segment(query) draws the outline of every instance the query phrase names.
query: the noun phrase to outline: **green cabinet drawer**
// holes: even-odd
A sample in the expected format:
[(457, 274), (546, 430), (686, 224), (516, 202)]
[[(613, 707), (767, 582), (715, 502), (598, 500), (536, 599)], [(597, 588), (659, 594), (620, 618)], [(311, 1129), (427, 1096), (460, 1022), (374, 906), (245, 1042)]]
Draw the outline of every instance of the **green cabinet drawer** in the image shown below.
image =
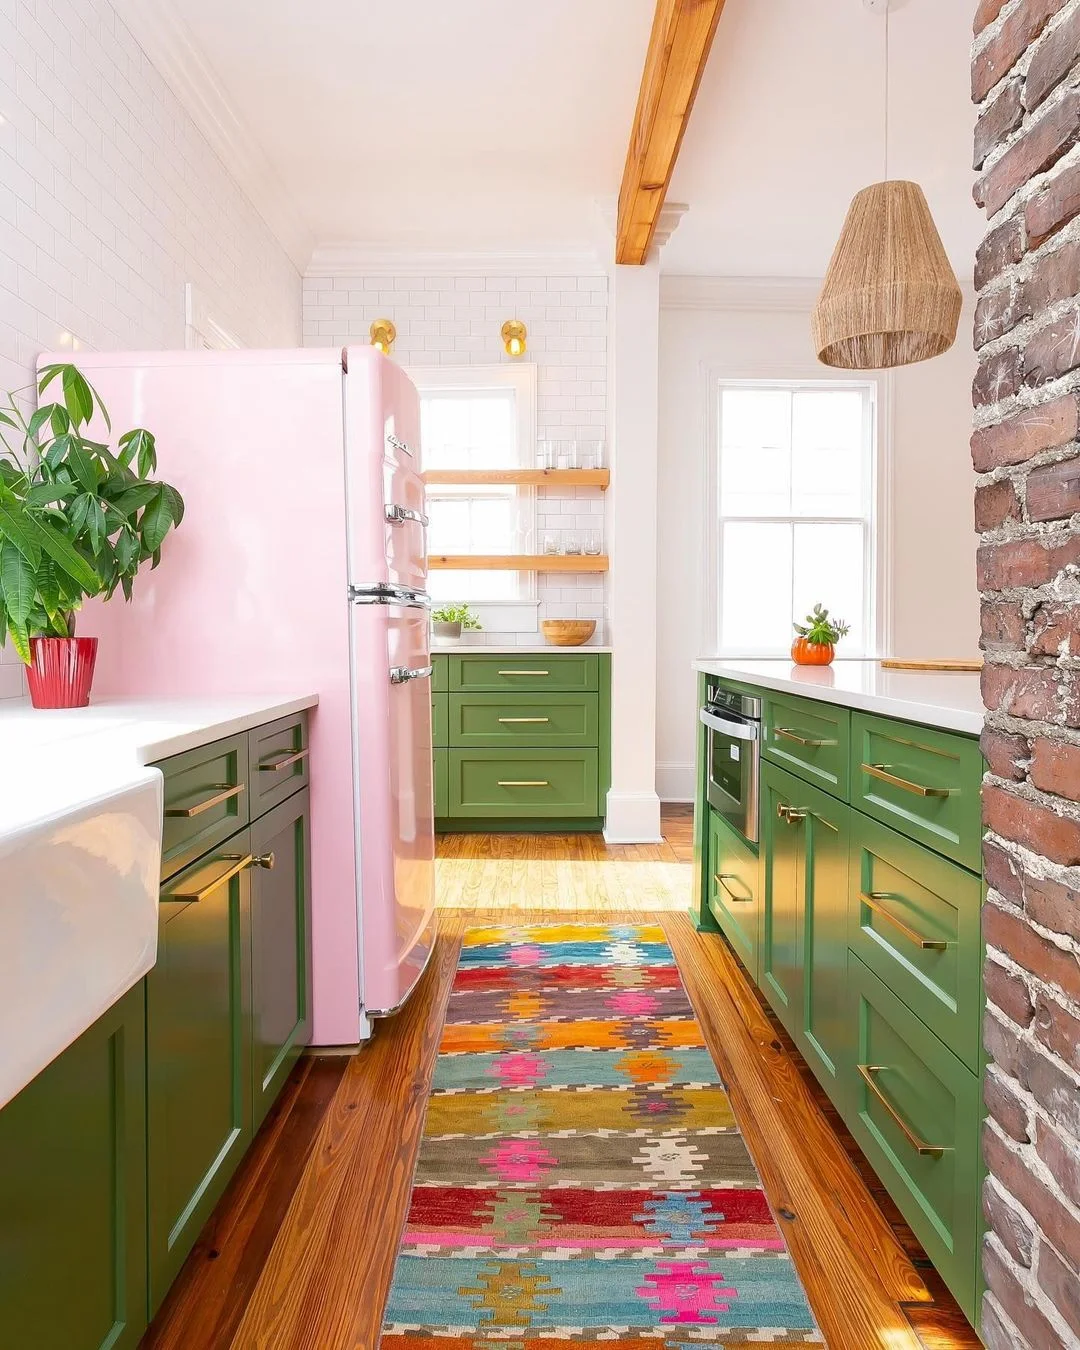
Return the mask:
[(548, 694), (541, 697), (527, 695), (452, 693), (449, 698), (449, 745), (462, 748), (534, 746), (597, 747), (599, 734), (599, 696), (595, 694)]
[(248, 788), (248, 735), (241, 734), (167, 759), (158, 765), (164, 777), (164, 811), (161, 879), (167, 879), (247, 824), (250, 817), (250, 804)]
[(599, 814), (598, 791), (598, 754), (597, 750), (551, 749), (517, 749), (510, 754), (492, 749), (451, 749), (448, 753), (448, 807), (451, 816), (502, 818), (532, 818), (595, 817)]
[(431, 659), (433, 668), (431, 686), (432, 690), (439, 693), (446, 692), (449, 687), (449, 667), (450, 655), (433, 653)]
[(310, 948), (311, 884), (309, 790), (303, 789), (260, 818), (251, 826), (251, 850), (256, 864), (251, 871), (250, 938), (251, 962), (252, 1131), (257, 1130), (311, 1036), (311, 957)]
[(148, 1141), (148, 1207), (150, 1311), (155, 1312), (244, 1153), (251, 1136), (250, 971), (251, 837), (246, 829), (168, 882), (161, 890), (158, 961), (147, 977)]
[(0, 1344), (13, 1350), (135, 1350), (146, 1327), (146, 1137), (144, 981), (139, 982), (0, 1110), (0, 1213), (3, 1223), (0, 1266)]
[(449, 749), (439, 748), (434, 751), (434, 813), (437, 820), (445, 819), (449, 813)]
[(858, 812), (853, 812), (848, 941), (852, 950), (973, 1071), (978, 1070), (982, 995), (981, 882), (971, 873)]
[(451, 692), (544, 693), (557, 691), (568, 692), (596, 692), (599, 687), (599, 662), (597, 654), (550, 655), (546, 653), (519, 656), (470, 654), (449, 657), (449, 688)]
[(754, 980), (758, 979), (759, 928), (761, 916), (761, 889), (759, 879), (759, 860), (757, 852), (732, 830), (721, 815), (709, 810), (707, 902), (710, 912)]
[(970, 1321), (975, 1319), (975, 1303), (981, 1106), (979, 1080), (853, 953), (849, 958), (850, 1015), (855, 1029), (855, 1053), (847, 1083), (848, 1101), (847, 1124)]
[(979, 743), (970, 737), (854, 712), (852, 719), (851, 761), (852, 803), (860, 810), (978, 873), (981, 867), (981, 821), (980, 792), (983, 764)]
[(432, 693), (433, 745), (437, 747), (443, 747), (449, 745), (449, 705), (450, 695), (443, 693)]
[(850, 724), (850, 710), (825, 703), (770, 694), (763, 704), (762, 750), (767, 759), (844, 801), (848, 800), (848, 775)]
[(308, 714), (301, 712), (258, 728), (249, 733), (250, 799), (250, 816), (252, 820), (279, 804), (309, 783), (309, 752)]

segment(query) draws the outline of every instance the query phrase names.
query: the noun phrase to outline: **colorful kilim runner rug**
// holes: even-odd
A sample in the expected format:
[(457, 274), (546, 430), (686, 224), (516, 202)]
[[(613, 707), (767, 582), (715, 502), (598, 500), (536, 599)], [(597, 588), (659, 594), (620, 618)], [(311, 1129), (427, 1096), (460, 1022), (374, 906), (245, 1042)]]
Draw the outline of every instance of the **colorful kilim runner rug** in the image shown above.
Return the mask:
[(435, 1070), (410, 1205), (385, 1316), (382, 1350), (566, 1350), (567, 1344), (640, 1342), (656, 1349), (823, 1343), (661, 929), (650, 925), (473, 928), (465, 936)]

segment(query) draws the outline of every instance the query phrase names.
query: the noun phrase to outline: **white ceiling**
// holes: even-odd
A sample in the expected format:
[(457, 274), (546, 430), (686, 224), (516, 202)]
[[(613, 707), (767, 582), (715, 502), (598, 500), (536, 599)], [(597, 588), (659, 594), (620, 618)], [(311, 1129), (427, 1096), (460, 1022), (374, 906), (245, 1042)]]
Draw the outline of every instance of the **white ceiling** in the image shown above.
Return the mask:
[[(596, 246), (599, 202), (617, 195), (654, 0), (405, 0), (379, 5), (351, 0), (154, 0), (171, 4), (319, 244), (362, 244), (399, 251), (566, 251)], [(852, 192), (883, 174), (884, 23), (858, 0), (727, 0), (669, 196), (691, 206), (663, 254), (664, 271), (729, 275), (821, 276)], [(972, 0), (894, 0), (891, 24), (890, 175), (915, 177), (923, 184), (957, 268), (968, 275), (981, 220), (970, 198), (972, 111), (968, 95)]]

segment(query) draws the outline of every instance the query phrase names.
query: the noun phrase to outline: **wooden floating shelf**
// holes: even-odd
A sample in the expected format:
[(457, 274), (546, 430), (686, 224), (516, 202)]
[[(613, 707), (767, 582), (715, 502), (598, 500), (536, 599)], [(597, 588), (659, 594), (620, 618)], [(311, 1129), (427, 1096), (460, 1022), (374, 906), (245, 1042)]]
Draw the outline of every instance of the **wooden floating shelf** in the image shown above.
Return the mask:
[(430, 570), (500, 570), (546, 572), (587, 573), (607, 572), (609, 567), (609, 558), (603, 555), (429, 555), (428, 564)]
[(607, 489), (610, 481), (610, 469), (520, 469), (492, 470), (427, 470), (422, 476), (428, 486), (445, 485), (463, 486), (474, 485), (512, 485), (549, 487), (592, 487)]

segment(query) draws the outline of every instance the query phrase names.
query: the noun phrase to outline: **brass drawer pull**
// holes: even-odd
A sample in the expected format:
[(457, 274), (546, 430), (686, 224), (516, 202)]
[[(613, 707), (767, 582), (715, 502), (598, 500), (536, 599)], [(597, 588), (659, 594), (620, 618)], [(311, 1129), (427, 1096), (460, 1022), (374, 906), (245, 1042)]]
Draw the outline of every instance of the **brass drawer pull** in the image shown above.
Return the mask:
[(549, 670), (532, 670), (516, 669), (514, 670), (500, 670), (496, 673), (501, 676), (524, 676), (547, 677), (551, 674)]
[(249, 865), (253, 867), (257, 867), (272, 871), (276, 865), (276, 855), (271, 851), (266, 854), (253, 857), (250, 861)]
[(549, 787), (550, 783), (546, 780), (497, 780), (497, 785), (501, 787)]
[(187, 808), (177, 807), (167, 807), (163, 813), (167, 817), (191, 819), (242, 794), (245, 790), (245, 784), (239, 784), (231, 787), (227, 785), (215, 785), (216, 790), (215, 795), (206, 798)]
[(250, 854), (241, 856), (225, 857), (230, 865), (207, 885), (196, 890), (184, 892), (175, 892), (162, 897), (163, 901), (184, 902), (197, 902), (203, 900), (230, 881), (241, 872), (253, 864), (254, 858)]
[(952, 1151), (951, 1147), (928, 1144), (916, 1134), (912, 1130), (878, 1085), (873, 1075), (883, 1072), (886, 1066), (857, 1064), (856, 1067), (870, 1090), (888, 1113), (909, 1143), (920, 1156), (940, 1157), (947, 1151)]
[(727, 883), (728, 879), (737, 879), (730, 874), (716, 874), (714, 878), (717, 883), (733, 903), (752, 903), (754, 898), (753, 895), (740, 896), (735, 893)]
[(944, 951), (951, 945), (948, 941), (926, 939), (899, 919), (879, 902), (893, 897), (889, 893), (877, 892), (860, 892), (860, 900), (871, 910), (879, 915), (899, 931), (915, 945), (924, 950)]
[(271, 762), (259, 765), (259, 771), (264, 772), (280, 772), (305, 760), (310, 755), (310, 750), (306, 748)]
[(789, 824), (796, 824), (801, 823), (807, 816), (807, 811), (780, 802), (777, 806), (777, 817)]
[(774, 735), (796, 742), (805, 747), (817, 748), (824, 747), (830, 747), (838, 745), (838, 741), (834, 739), (818, 739), (806, 738), (798, 734), (793, 729), (782, 727), (774, 727)]
[(501, 717), (497, 719), (500, 724), (545, 724), (550, 722), (550, 717)]
[(941, 798), (947, 797), (953, 792), (951, 788), (931, 787), (911, 781), (891, 773), (888, 765), (862, 763), (861, 768), (867, 774), (895, 786), (924, 798), (928, 797)]

